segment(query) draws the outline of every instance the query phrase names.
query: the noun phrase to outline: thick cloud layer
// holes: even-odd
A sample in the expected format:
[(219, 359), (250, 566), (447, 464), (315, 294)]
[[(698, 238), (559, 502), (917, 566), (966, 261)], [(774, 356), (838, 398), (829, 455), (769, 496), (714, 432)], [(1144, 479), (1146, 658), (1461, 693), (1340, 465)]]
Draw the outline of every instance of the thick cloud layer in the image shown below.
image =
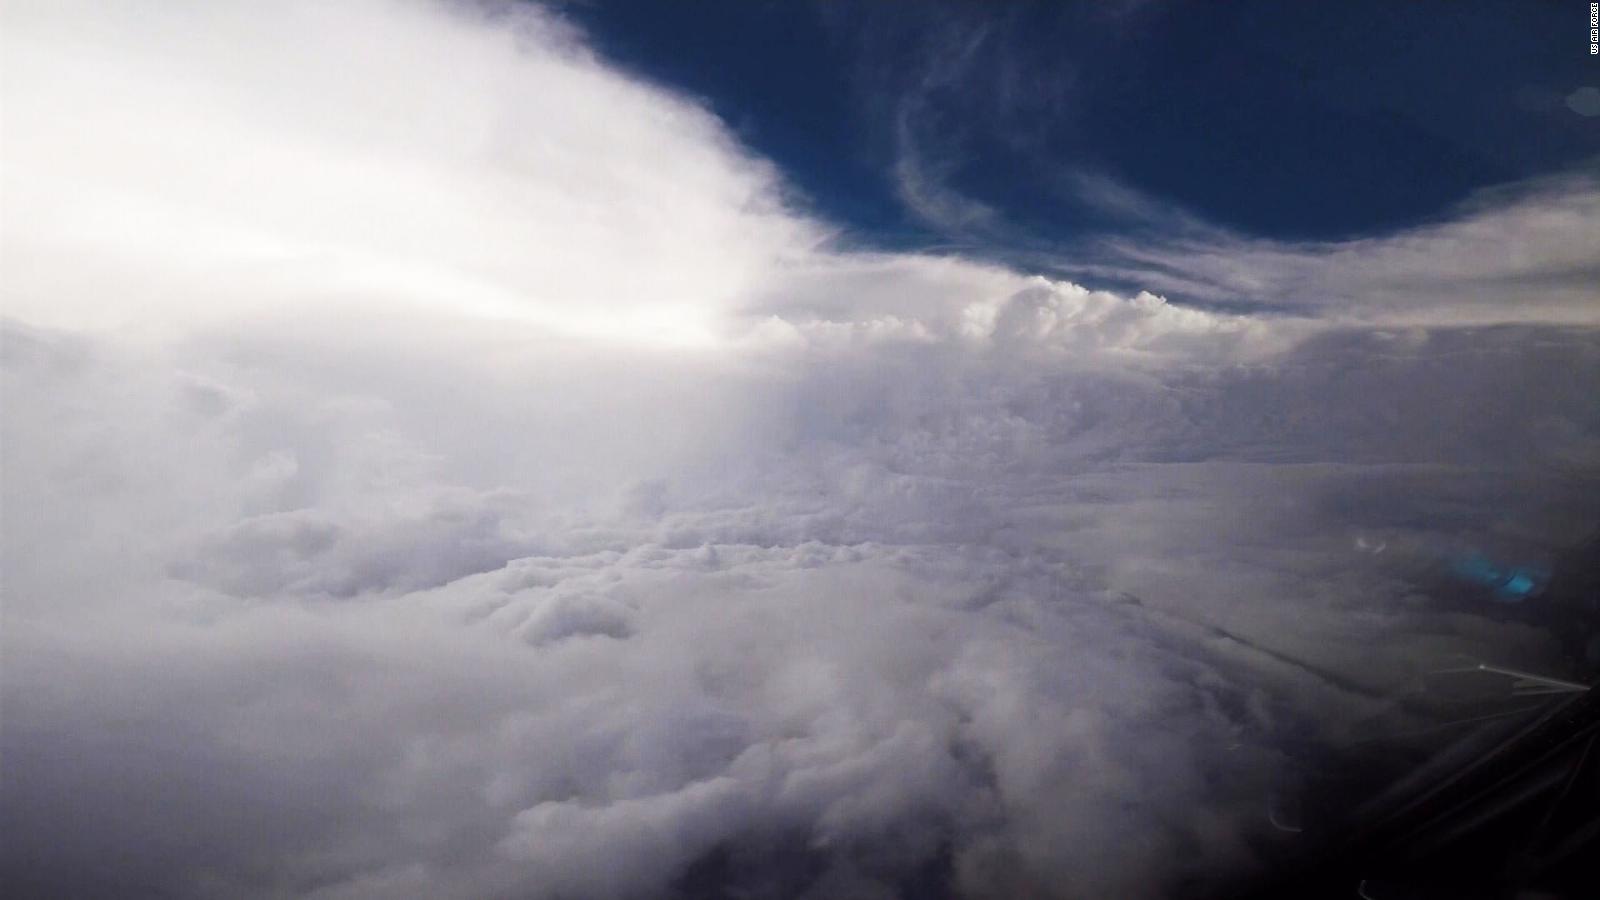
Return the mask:
[[(1569, 280), (1552, 278), (1548, 303), (1493, 303), (1494, 271), (1473, 271), (1457, 308), (1443, 281), (1388, 308), (1367, 261), (1422, 253), (1411, 234), (1317, 255), (1325, 295), (1287, 315), (1228, 315), (1050, 281), (958, 259), (845, 253), (702, 108), (604, 67), (572, 32), (540, 10), (373, 0), (357, 4), (10, 4), (5, 25), (4, 220), (4, 872), (23, 892), (327, 897), (916, 896), (1146, 896), (1203, 886), (1253, 859), (1268, 837), (1262, 801), (1292, 742), (1334, 738), (1386, 691), (1457, 653), (1536, 667), (1554, 654), (1551, 636), (1428, 595), (1439, 560), (1468, 551), (1535, 563), (1585, 530), (1600, 495), (1600, 338)], [(1468, 237), (1545, 196), (1536, 191), (1459, 223)], [(1596, 206), (1565, 197), (1548, 215), (1593, 230)], [(1517, 265), (1571, 270), (1570, 246), (1517, 255)]]

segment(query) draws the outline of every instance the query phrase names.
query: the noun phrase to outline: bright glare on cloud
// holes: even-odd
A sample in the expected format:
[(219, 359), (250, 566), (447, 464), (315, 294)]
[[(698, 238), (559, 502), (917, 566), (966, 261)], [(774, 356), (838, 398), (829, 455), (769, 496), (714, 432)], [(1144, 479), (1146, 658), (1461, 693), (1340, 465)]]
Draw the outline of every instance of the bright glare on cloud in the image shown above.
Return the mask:
[[(137, 884), (182, 896), (630, 897), (693, 890), (709, 866), (756, 896), (885, 897), (934, 877), (971, 896), (1137, 896), (1251, 857), (1260, 797), (1291, 731), (1341, 728), (1366, 699), (1316, 676), (1356, 660), (1375, 691), (1403, 681), (1429, 652), (1493, 651), (1510, 664), (1550, 652), (1542, 632), (1427, 607), (1407, 568), (1458, 544), (1544, 555), (1587, 522), (1600, 462), (1600, 340), (1565, 316), (1516, 312), (1494, 329), (1429, 329), (1423, 320), (1361, 327), (1344, 293), (1279, 316), (1223, 314), (1026, 275), (962, 258), (846, 252), (702, 106), (607, 67), (575, 32), (538, 7), (367, 0), (351, 3), (8, 3), (5, 16), (0, 285), (4, 289), (5, 867), (40, 892)], [(1351, 291), (1417, 290), (1416, 241), (1479, 246), (1473, 222), (1351, 248), (1269, 268)], [(1499, 271), (1491, 260), (1453, 280), (1477, 324)], [(1554, 224), (1518, 260), (1574, 262)], [(1151, 268), (1221, 271), (1225, 262), (1164, 251)], [(1551, 222), (1593, 222), (1592, 209), (1565, 204)], [(1428, 283), (1432, 308), (1452, 308), (1446, 287)], [(1220, 626), (1267, 647), (1215, 639)]]
[[(500, 27), (485, 27), (482, 11), (427, 3), (290, 4), (267, 16), (240, 4), (14, 4), (8, 11), (6, 242), (23, 265), (11, 277), (11, 314), (59, 324), (98, 327), (153, 326), (367, 300), (372, 315), (391, 304), (414, 303), (441, 313), (517, 319), (585, 336), (697, 337), (711, 312), (741, 296), (773, 262), (818, 240), (815, 227), (780, 210), (774, 173), (737, 151), (715, 120), (694, 104), (621, 77), (590, 59), (572, 35), (536, 12), (502, 8)], [(125, 288), (114, 297), (100, 289), (109, 281)]]

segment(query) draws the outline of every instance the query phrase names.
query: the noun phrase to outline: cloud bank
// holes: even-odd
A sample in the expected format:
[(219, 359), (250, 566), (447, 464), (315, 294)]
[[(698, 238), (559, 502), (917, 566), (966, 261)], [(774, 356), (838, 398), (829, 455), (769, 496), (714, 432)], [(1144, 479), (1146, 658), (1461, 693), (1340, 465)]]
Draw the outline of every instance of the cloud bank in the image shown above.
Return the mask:
[[(846, 252), (702, 106), (606, 67), (574, 31), (540, 8), (371, 0), (350, 4), (8, 4), (4, 32), (3, 290), (4, 833), (5, 879), (25, 893), (275, 897), (1038, 896), (1202, 894), (1271, 842), (1261, 803), (1291, 740), (1333, 739), (1379, 695), (1452, 653), (1532, 666), (1553, 657), (1550, 635), (1429, 597), (1430, 562), (1460, 548), (1534, 560), (1582, 532), (1600, 496), (1600, 340), (1583, 290), (1562, 280), (1551, 303), (1497, 302), (1499, 273), (1583, 266), (1569, 229), (1594, 224), (1593, 195), (1530, 189), (1448, 226), (1295, 257), (1231, 247), (1226, 258), (1162, 248), (1149, 269), (1197, 280), (1250, 271), (1263, 298), (1290, 282), (1316, 301), (1227, 313), (1082, 287), (959, 258)], [(1528, 244), (1466, 271), (1433, 271), (1434, 241), (1477, 248), (1500, 228)], [(1396, 278), (1425, 306), (1391, 303)]]

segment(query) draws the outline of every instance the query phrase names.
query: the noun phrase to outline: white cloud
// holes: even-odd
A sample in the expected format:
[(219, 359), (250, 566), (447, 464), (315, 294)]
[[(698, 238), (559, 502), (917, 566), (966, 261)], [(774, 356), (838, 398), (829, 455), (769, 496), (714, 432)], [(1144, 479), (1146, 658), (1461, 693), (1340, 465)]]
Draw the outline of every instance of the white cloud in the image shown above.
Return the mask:
[(1574, 171), (1484, 192), (1437, 221), (1397, 233), (1329, 242), (1291, 243), (1234, 235), (1197, 223), (1180, 210), (1142, 209), (1140, 217), (1160, 216), (1178, 229), (1177, 237), (1105, 240), (1099, 250), (1106, 263), (1081, 267), (1086, 274), (1132, 279), (1157, 291), (1244, 308), (1275, 308), (1370, 325), (1472, 325), (1535, 322), (1593, 326), (1600, 321), (1600, 301), (1593, 286), (1599, 277), (1593, 236), (1600, 231), (1600, 178), (1593, 163)]
[[(773, 173), (735, 148), (718, 122), (693, 103), (616, 75), (591, 59), (572, 34), (536, 10), (497, 8), (498, 27), (486, 27), (482, 11), (423, 2), (288, 3), (267, 17), (238, 4), (93, 5), (15, 3), (8, 8), (6, 240), (20, 264), (9, 279), (11, 313), (57, 324), (154, 327), (206, 317), (297, 313), (299, 305), (368, 301), (358, 314), (375, 315), (399, 303), (546, 325), (571, 333), (686, 340), (701, 338), (707, 312), (739, 295), (771, 260), (818, 239), (809, 224), (780, 213)], [(120, 280), (125, 290), (106, 298), (98, 288)], [(201, 298), (225, 292), (226, 303), (205, 303)]]
[[(973, 895), (1153, 895), (1187, 871), (1179, 847), (1218, 867), (1243, 860), (1284, 733), (1334, 733), (1367, 702), (1327, 670), (1383, 690), (1447, 650), (1540, 661), (1548, 635), (1432, 607), (1417, 588), (1434, 555), (1459, 545), (1538, 555), (1582, 525), (1599, 492), (1600, 428), (1587, 386), (1600, 380), (1596, 334), (1519, 313), (1515, 329), (1351, 327), (1352, 306), (1307, 304), (1296, 316), (1226, 315), (1049, 281), (961, 259), (843, 253), (826, 244), (827, 228), (784, 207), (782, 183), (696, 104), (611, 71), (545, 11), (377, 1), (351, 4), (10, 5), (5, 25), (4, 462), (6, 869), (37, 893), (140, 883), (179, 894), (249, 896), (623, 896), (726, 881), (771, 896), (885, 896), (933, 878)], [(1565, 221), (1561, 205), (1494, 207), (1452, 232), (1470, 236), (1507, 216)], [(1413, 267), (1427, 255), (1401, 241), (1357, 253)], [(1534, 257), (1571, 259), (1565, 236)]]

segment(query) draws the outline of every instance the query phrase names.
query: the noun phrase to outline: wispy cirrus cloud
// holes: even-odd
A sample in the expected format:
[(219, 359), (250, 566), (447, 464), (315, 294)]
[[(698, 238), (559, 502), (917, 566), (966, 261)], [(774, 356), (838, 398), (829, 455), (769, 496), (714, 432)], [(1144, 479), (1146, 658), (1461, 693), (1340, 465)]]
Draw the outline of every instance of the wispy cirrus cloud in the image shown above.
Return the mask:
[(1148, 226), (1135, 238), (1103, 237), (1078, 250), (1079, 258), (1095, 261), (1069, 269), (1087, 277), (1098, 276), (1140, 283), (1163, 293), (1196, 301), (1397, 323), (1439, 323), (1547, 322), (1593, 325), (1600, 310), (1593, 287), (1598, 273), (1591, 237), (1600, 231), (1600, 181), (1592, 166), (1483, 192), (1430, 223), (1385, 234), (1329, 242), (1287, 242), (1247, 236), (1205, 224), (1195, 217), (1104, 181), (1092, 183), (1092, 198)]

